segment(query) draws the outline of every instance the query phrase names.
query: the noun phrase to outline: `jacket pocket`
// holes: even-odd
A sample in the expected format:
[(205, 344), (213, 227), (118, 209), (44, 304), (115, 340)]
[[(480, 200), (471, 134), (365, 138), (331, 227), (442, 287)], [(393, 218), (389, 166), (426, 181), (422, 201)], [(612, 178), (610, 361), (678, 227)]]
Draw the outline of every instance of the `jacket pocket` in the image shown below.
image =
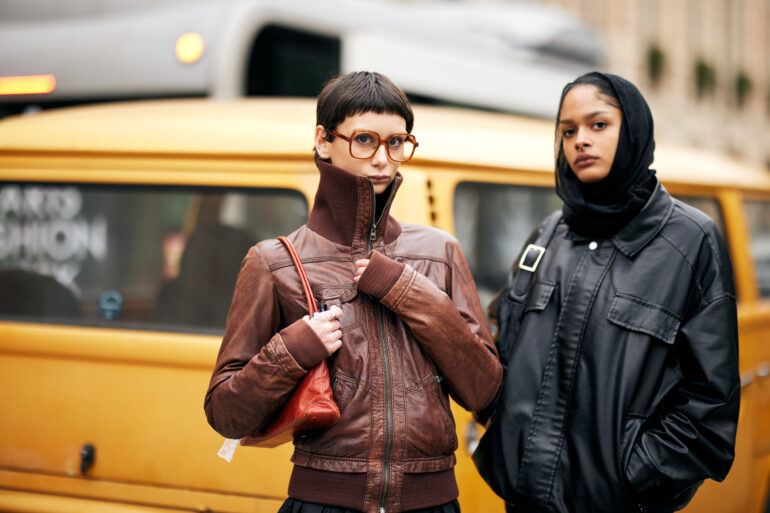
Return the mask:
[(507, 294), (503, 297), (498, 310), (498, 335), (496, 341), (499, 357), (503, 366), (507, 367), (516, 344), (524, 315), (529, 312), (540, 311), (544, 310), (548, 304), (557, 284), (550, 282), (540, 281), (531, 286), (525, 305)]
[(334, 400), (342, 414), (358, 388), (359, 380), (351, 378), (337, 372), (331, 379), (331, 384)]
[(406, 430), (409, 458), (422, 458), (453, 454), (457, 447), (457, 439), (454, 422), (449, 405), (449, 400), (441, 386), (443, 378), (431, 372), (419, 382), (407, 388), (405, 395)]
[(681, 318), (673, 312), (660, 305), (654, 304), (637, 297), (627, 294), (617, 293), (611, 303), (607, 316), (609, 321), (623, 328), (652, 336), (668, 344), (673, 344), (681, 322)]
[(355, 284), (350, 285), (324, 285), (319, 287), (313, 291), (314, 296), (319, 307), (324, 303), (329, 310), (333, 306), (337, 306), (343, 311), (343, 315), (339, 318), (340, 328), (343, 334), (355, 328), (359, 325), (358, 312), (354, 301), (357, 296), (357, 288)]
[(524, 310), (525, 313), (531, 311), (541, 311), (545, 309), (548, 304), (555, 289), (556, 285), (554, 282), (540, 281), (533, 285)]
[(618, 451), (618, 462), (621, 479), (627, 490), (633, 495), (634, 492), (626, 476), (626, 470), (632, 451), (643, 425), (646, 420), (644, 416), (633, 414), (628, 414), (625, 418), (623, 426), (624, 430)]

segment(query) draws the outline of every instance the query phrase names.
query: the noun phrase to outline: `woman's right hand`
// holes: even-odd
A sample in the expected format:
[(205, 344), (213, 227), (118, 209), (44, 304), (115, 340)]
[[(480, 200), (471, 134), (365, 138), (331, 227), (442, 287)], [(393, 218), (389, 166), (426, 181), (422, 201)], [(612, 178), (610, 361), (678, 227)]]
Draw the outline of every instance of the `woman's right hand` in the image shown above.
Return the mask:
[(332, 354), (342, 346), (340, 324), (337, 319), (343, 314), (342, 310), (334, 304), (329, 310), (322, 312), (316, 312), (312, 318), (305, 316), (303, 318), (320, 339), (330, 355)]

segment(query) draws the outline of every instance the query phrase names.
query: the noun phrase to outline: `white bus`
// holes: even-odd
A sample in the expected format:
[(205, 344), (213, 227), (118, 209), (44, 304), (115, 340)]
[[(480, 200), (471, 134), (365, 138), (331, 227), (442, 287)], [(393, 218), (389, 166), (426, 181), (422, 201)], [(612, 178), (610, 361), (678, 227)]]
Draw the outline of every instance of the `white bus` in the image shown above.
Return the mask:
[(0, 116), (20, 112), (33, 106), (45, 107), (105, 100), (197, 96), (228, 98), (243, 96), (315, 96), (324, 82), (336, 74), (364, 68), (387, 74), (417, 102), (454, 104), (547, 117), (554, 116), (561, 86), (586, 70), (603, 67), (604, 59), (601, 43), (593, 31), (578, 19), (552, 6), (519, 3), (509, 5), (361, 0), (93, 0), (1, 0), (0, 5)]

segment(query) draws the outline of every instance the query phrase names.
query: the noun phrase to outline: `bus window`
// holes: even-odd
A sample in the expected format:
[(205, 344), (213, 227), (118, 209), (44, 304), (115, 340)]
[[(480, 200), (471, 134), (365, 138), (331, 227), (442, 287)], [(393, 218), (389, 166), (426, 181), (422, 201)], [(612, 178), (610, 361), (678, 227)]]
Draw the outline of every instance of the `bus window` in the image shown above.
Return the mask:
[(240, 263), (250, 247), (260, 240), (291, 232), (306, 222), (308, 207), (304, 196), (293, 190), (148, 187), (117, 185), (44, 185), (25, 183), (2, 183), (0, 187), (0, 317), (27, 321), (183, 331), (219, 332), (223, 330)]
[(685, 203), (707, 214), (714, 222), (723, 239), (726, 239), (726, 235), (724, 222), (721, 210), (717, 199), (712, 197), (688, 196), (676, 195), (676, 198)]
[(250, 96), (259, 95), (313, 97), (317, 96), (325, 82), (340, 73), (340, 39), (325, 37), (269, 24), (262, 30), (254, 41), (246, 74), (246, 94)]
[(751, 241), (751, 253), (755, 263), (756, 273), (760, 297), (765, 298), (770, 298), (770, 201), (766, 200), (745, 200), (744, 205), (745, 211), (750, 231)]
[(561, 207), (562, 203), (552, 188), (520, 186), (486, 183), (462, 182), (456, 187), (454, 199), (454, 214), (455, 232), (462, 246), (477, 285), (482, 305), (486, 307), (496, 292), (505, 285), (507, 275), (517, 254), (532, 231), (545, 216)]

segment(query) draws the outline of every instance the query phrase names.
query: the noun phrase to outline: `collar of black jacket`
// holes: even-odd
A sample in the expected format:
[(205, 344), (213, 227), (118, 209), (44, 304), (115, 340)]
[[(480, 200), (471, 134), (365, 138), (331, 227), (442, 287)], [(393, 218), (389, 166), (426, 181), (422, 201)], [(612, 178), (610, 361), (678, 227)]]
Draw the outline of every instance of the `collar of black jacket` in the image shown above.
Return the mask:
[[(658, 234), (670, 216), (674, 206), (671, 197), (656, 178), (657, 183), (652, 195), (642, 209), (630, 222), (611, 238), (613, 243), (621, 253), (630, 258), (637, 253)], [(570, 240), (578, 242), (588, 242), (594, 239), (576, 233), (568, 229), (565, 237)]]
[(658, 234), (670, 217), (674, 207), (673, 200), (659, 181), (651, 197), (641, 211), (623, 228), (612, 238), (614, 245), (626, 256), (631, 258), (652, 240)]
[(376, 198), (371, 181), (367, 177), (355, 175), (322, 160), (315, 160), (320, 173), (320, 181), (307, 226), (312, 230), (335, 243), (356, 248), (366, 246), (366, 238), (370, 237), (372, 225), (376, 222), (375, 240), (384, 239), (385, 245), (393, 242), (401, 232), (400, 224), (388, 214), (396, 193), (403, 179), (399, 172), (387, 192), (380, 195), (386, 198), (386, 204), (379, 219), (375, 219), (375, 202)]

